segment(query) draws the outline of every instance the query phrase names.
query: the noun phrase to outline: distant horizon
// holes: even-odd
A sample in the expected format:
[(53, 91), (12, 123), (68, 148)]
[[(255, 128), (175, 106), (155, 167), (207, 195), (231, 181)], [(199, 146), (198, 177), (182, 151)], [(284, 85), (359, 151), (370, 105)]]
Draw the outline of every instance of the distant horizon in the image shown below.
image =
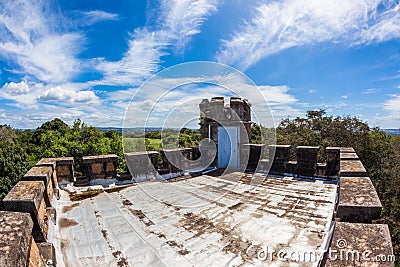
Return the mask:
[[(349, 114), (380, 128), (392, 128), (400, 125), (400, 4), (396, 1), (376, 1), (354, 0), (339, 3), (333, 0), (319, 1), (285, 0), (280, 1), (258, 0), (223, 1), (219, 0), (157, 1), (87, 1), (73, 0), (65, 1), (3, 0), (0, 5), (0, 124), (10, 124), (17, 128), (34, 128), (51, 119), (56, 114), (66, 122), (78, 117), (90, 125), (111, 125), (122, 126), (125, 113), (131, 101), (139, 112), (161, 102), (166, 107), (186, 103), (186, 99), (219, 96), (222, 87), (212, 86), (204, 92), (196, 89), (203, 88), (191, 78), (160, 77), (162, 81), (173, 84), (167, 97), (158, 97), (154, 90), (146, 90), (139, 98), (137, 94), (144, 82), (160, 72), (182, 63), (208, 61), (234, 68), (253, 81), (269, 106), (276, 119), (301, 117), (309, 110), (323, 109), (333, 116)], [(244, 88), (242, 81), (222, 75), (232, 90)], [(152, 124), (162, 125), (169, 111), (165, 109), (153, 118)], [(247, 88), (244, 93), (253, 93), (257, 90)]]
[[(90, 126), (99, 129), (121, 129), (119, 130), (126, 129), (128, 130), (133, 129), (143, 129), (143, 127), (139, 127), (127, 128), (111, 126), (96, 126), (87, 124)], [(398, 128), (382, 128), (378, 127), (379, 129), (384, 131), (388, 133), (390, 133), (390, 130), (398, 134), (395, 135), (399, 135), (400, 133), (400, 127)], [(146, 129), (169, 129), (178, 130), (182, 128), (165, 128), (161, 126), (147, 126)], [(28, 130), (34, 130), (41, 126), (39, 126), (35, 128), (15, 128), (11, 125), (9, 125), (13, 128), (17, 130), (23, 130), (21, 131)], [(196, 130), (201, 128), (184, 127), (190, 129), (194, 129)]]

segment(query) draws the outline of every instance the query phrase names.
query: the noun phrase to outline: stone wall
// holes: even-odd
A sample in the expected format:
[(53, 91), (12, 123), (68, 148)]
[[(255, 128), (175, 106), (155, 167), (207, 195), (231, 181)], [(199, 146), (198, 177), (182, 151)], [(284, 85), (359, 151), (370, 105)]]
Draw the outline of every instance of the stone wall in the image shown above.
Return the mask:
[(23, 266), (21, 267), (30, 266), (46, 266), (44, 257), (40, 253), (35, 241), (32, 236), (33, 222), (29, 213), (5, 211), (0, 211), (0, 266)]
[[(49, 227), (56, 222), (56, 214), (55, 209), (52, 205), (53, 201), (53, 197), (57, 197), (58, 187), (58, 183), (63, 181), (67, 176), (68, 182), (73, 182), (73, 166), (71, 163), (71, 158), (46, 158), (38, 162), (36, 166), (32, 167), (10, 191), (3, 200), (3, 205), (4, 211), (0, 211), (0, 266), (56, 266), (56, 259), (53, 244), (48, 242), (48, 235)], [(65, 171), (61, 168), (68, 166)]]
[[(193, 148), (173, 149), (166, 149), (159, 152), (152, 151), (144, 152), (125, 153), (125, 157), (131, 177), (127, 177), (138, 182), (153, 179), (166, 179), (178, 177), (183, 175), (187, 172), (192, 172), (199, 171), (200, 166), (206, 169), (213, 166), (213, 162), (208, 165), (203, 161), (199, 161), (201, 154), (199, 147), (191, 147)], [(207, 159), (211, 158), (210, 151), (206, 147), (203, 151), (205, 154), (203, 158)]]
[[(327, 159), (329, 167), (327, 171), (328, 175), (339, 174), (338, 199), (337, 208), (335, 212), (335, 225), (329, 250), (331, 253), (325, 255), (326, 266), (394, 266), (393, 250), (388, 226), (383, 224), (375, 224), (373, 221), (379, 219), (382, 210), (382, 206), (377, 193), (370, 179), (367, 175), (366, 170), (353, 148), (327, 148)], [(382, 256), (387, 260), (378, 262), (377, 259)], [(348, 255), (348, 257), (343, 257), (339, 255)], [(336, 254), (332, 257), (332, 251)]]
[[(330, 249), (335, 250), (355, 249), (371, 251), (372, 256), (382, 254), (389, 256), (393, 254), (390, 235), (386, 225), (374, 224), (374, 220), (379, 219), (382, 208), (381, 203), (374, 187), (362, 163), (352, 148), (326, 148), (327, 158), (326, 164), (316, 162), (317, 147), (297, 147), (297, 162), (289, 162), (290, 145), (268, 146), (270, 156), (268, 160), (259, 160), (262, 154), (263, 145), (248, 145), (247, 149), (251, 151), (248, 163), (259, 170), (264, 165), (271, 168), (271, 173), (280, 175), (289, 174), (310, 177), (314, 176), (323, 177), (328, 182), (335, 182), (338, 178), (338, 200), (333, 219), (334, 223), (333, 233), (331, 237)], [(54, 246), (48, 242), (47, 235), (50, 225), (56, 222), (56, 213), (52, 204), (53, 197), (57, 197), (58, 186), (66, 182), (71, 183), (75, 181), (73, 177), (73, 160), (69, 158), (48, 158), (40, 161), (24, 175), (22, 179), (12, 188), (3, 201), (4, 211), (0, 211), (0, 266), (44, 266), (48, 263), (56, 264)], [(198, 168), (189, 160), (197, 160), (200, 156), (198, 147), (182, 149), (164, 150), (160, 152), (142, 152), (125, 154), (127, 163), (133, 169), (132, 176), (127, 178), (136, 181), (146, 180), (164, 175), (164, 179), (183, 175), (183, 171)], [(116, 172), (117, 157), (112, 155), (84, 157), (84, 163), (88, 166), (87, 179), (115, 179), (121, 177)], [(351, 261), (339, 259), (333, 260), (325, 255), (325, 266), (368, 266), (369, 262), (355, 260)], [(376, 263), (372, 266), (394, 266), (393, 262)], [(342, 247), (340, 240), (346, 240), (348, 247)], [(171, 164), (173, 160), (177, 165)]]
[(261, 172), (268, 172), (268, 173), (281, 175), (286, 174), (296, 175), (302, 177), (323, 177), (335, 179), (337, 176), (333, 175), (329, 176), (328, 174), (329, 156), (326, 163), (318, 163), (317, 159), (319, 147), (305, 146), (297, 146), (296, 149), (297, 161), (289, 161), (292, 145), (268, 145), (268, 159), (264, 159), (260, 161), (258, 169)]
[(117, 166), (118, 156), (114, 154), (107, 154), (109, 155), (86, 156), (82, 158), (82, 162), (86, 167), (86, 177), (91, 180), (98, 179), (117, 178)]

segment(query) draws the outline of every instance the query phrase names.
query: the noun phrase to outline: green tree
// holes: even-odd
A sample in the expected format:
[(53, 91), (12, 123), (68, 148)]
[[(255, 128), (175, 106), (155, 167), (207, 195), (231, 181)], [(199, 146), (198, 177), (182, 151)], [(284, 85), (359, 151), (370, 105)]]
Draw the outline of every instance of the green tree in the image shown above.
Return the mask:
[(1, 200), (26, 172), (30, 167), (28, 155), (24, 149), (18, 141), (17, 136), (17, 131), (8, 126), (2, 125), (4, 126), (0, 126), (0, 193), (0, 198)]
[[(359, 156), (365, 166), (376, 189), (383, 206), (382, 215), (383, 219), (381, 222), (389, 224), (395, 253), (399, 259), (400, 255), (400, 186), (400, 168), (399, 164), (400, 160), (400, 137), (394, 137), (384, 132), (377, 128), (371, 128), (364, 122), (355, 117), (346, 116), (340, 117), (327, 116), (323, 110), (316, 111), (308, 111), (305, 118), (298, 117), (293, 119), (283, 119), (277, 130), (277, 142), (280, 144), (303, 145), (320, 146), (319, 158), (320, 162), (325, 160), (325, 153), (324, 148), (328, 146), (345, 147), (353, 147)], [(295, 148), (291, 150), (295, 153)]]

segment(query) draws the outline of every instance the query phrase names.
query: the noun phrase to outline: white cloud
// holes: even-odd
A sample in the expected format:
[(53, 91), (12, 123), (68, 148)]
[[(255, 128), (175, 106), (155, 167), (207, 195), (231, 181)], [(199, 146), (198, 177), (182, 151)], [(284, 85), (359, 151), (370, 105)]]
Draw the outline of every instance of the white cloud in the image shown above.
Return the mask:
[(98, 10), (91, 10), (93, 11), (81, 12), (81, 13), (83, 16), (81, 20), (77, 22), (86, 25), (84, 26), (89, 26), (102, 21), (116, 20), (120, 19), (119, 18), (118, 14), (110, 13), (104, 11)]
[(93, 91), (84, 90), (76, 91), (66, 88), (60, 86), (56, 86), (45, 90), (38, 96), (37, 100), (42, 101), (53, 101), (60, 102), (75, 103), (79, 103), (94, 104), (99, 103), (99, 99)]
[(392, 95), (392, 98), (386, 101), (385, 101), (384, 105), (384, 109), (388, 111), (391, 114), (400, 117), (400, 95)]
[(291, 89), (287, 86), (286, 85), (282, 86), (258, 86), (258, 87), (264, 95), (270, 106), (289, 105), (295, 104), (298, 100), (292, 95), (287, 92)]
[(28, 84), (24, 81), (18, 83), (13, 82), (7, 83), (3, 86), (3, 90), (5, 90), (8, 94), (13, 95), (23, 95), (29, 93), (29, 88)]
[(207, 17), (217, 10), (217, 0), (198, 0), (194, 1), (184, 0), (171, 1), (165, 0), (161, 2), (161, 15), (158, 19), (160, 24), (157, 30), (151, 30), (148, 28), (136, 29), (132, 35), (128, 42), (128, 50), (120, 60), (116, 61), (107, 61), (101, 58), (97, 68), (104, 76), (102, 80), (97, 82), (98, 84), (119, 85), (126, 85), (130, 86), (139, 84), (159, 69), (161, 61), (161, 57), (168, 54), (167, 49), (173, 46), (176, 48), (183, 48), (192, 36), (200, 32), (200, 27)]
[(143, 30), (136, 30), (128, 44), (128, 51), (124, 54), (123, 58), (118, 61), (113, 62), (102, 59), (96, 69), (104, 74), (103, 80), (99, 82), (100, 84), (119, 85), (136, 85), (141, 83), (145, 78), (150, 76), (153, 73), (158, 70), (161, 56), (165, 54), (162, 50), (162, 46), (163, 46), (157, 38), (158, 38), (154, 32), (150, 32)]
[(43, 84), (30, 84), (26, 81), (22, 81), (18, 83), (13, 82), (7, 83), (0, 89), (0, 98), (4, 99), (13, 100), (16, 106), (20, 107), (25, 108), (29, 106), (29, 108), (36, 108), (36, 99), (38, 94), (43, 87)]
[(388, 40), (395, 39), (400, 37), (400, 2), (397, 5), (390, 9), (384, 11), (377, 14), (376, 18), (370, 26), (362, 30), (359, 43), (383, 42)]
[(366, 94), (372, 94), (380, 92), (382, 90), (379, 88), (368, 88), (370, 89), (366, 89), (361, 93)]
[(290, 47), (308, 45), (324, 42), (344, 43), (346, 45), (353, 45), (369, 43), (374, 41), (378, 42), (400, 37), (399, 6), (396, 1), (360, 0), (338, 2), (334, 0), (319, 1), (315, 0), (306, 1), (300, 0), (287, 0), (280, 2), (274, 2), (259, 5), (256, 10), (256, 15), (249, 21), (245, 22), (243, 26), (227, 40), (222, 40), (222, 45), (217, 57), (218, 62), (236, 65), (242, 69), (246, 69), (266, 57)]
[(195, 1), (189, 0), (180, 0), (176, 1), (162, 1), (162, 9), (164, 14), (162, 19), (163, 29), (162, 33), (164, 34), (163, 39), (165, 39), (177, 46), (178, 48), (182, 48), (190, 39), (194, 35), (200, 33), (200, 27), (209, 15), (217, 11), (218, 0), (199, 0)]
[(16, 106), (23, 108), (26, 107), (37, 109), (42, 102), (53, 102), (59, 105), (69, 105), (73, 104), (76, 106), (82, 104), (90, 104), (95, 105), (100, 103), (100, 100), (93, 91), (87, 89), (84, 84), (64, 84), (56, 86), (45, 85), (40, 83), (29, 83), (25, 81), (22, 81), (18, 83), (13, 82), (7, 83), (0, 89), (0, 97), (4, 99), (13, 100)]
[(60, 19), (55, 19), (55, 15), (49, 9), (47, 1), (21, 1), (8, 0), (0, 2), (0, 55), (5, 59), (16, 63), (17, 67), (14, 67), (13, 71), (20, 74), (29, 75), (31, 79), (46, 82), (65, 82), (75, 75), (79, 70), (80, 66), (79, 61), (76, 57), (80, 50), (84, 39), (82, 35), (77, 33), (62, 33), (56, 28), (60, 26)]
[[(125, 127), (142, 127), (144, 122), (149, 123), (153, 126), (161, 126), (167, 123), (169, 127), (178, 127), (184, 122), (192, 120), (192, 126), (195, 128), (198, 122), (199, 113), (198, 106), (202, 99), (206, 98), (210, 99), (216, 96), (225, 96), (228, 101), (230, 96), (238, 96), (249, 100), (255, 113), (254, 120), (265, 125), (270, 125), (281, 118), (291, 116), (298, 116), (300, 112), (295, 106), (298, 102), (297, 98), (289, 91), (292, 89), (285, 85), (281, 86), (270, 86), (266, 85), (256, 86), (236, 73), (230, 73), (228, 71), (222, 75), (209, 76), (205, 75), (182, 77), (167, 78), (162, 74), (149, 80), (139, 89), (135, 91), (135, 95), (127, 109)], [(122, 97), (121, 92), (117, 91), (110, 94), (110, 99), (115, 92), (117, 98)], [(174, 70), (173, 73), (178, 75), (179, 71)], [(181, 66), (189, 71), (190, 67)]]

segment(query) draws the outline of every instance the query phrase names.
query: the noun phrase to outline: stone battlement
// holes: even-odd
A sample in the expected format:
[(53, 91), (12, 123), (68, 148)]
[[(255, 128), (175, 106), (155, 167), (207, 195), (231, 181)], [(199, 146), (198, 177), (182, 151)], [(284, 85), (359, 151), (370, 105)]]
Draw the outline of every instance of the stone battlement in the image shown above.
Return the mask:
[[(330, 237), (330, 249), (345, 249), (338, 240), (345, 240), (349, 248), (372, 251), (372, 255), (392, 255), (393, 251), (390, 236), (387, 225), (373, 224), (373, 220), (379, 219), (382, 208), (381, 203), (374, 187), (355, 151), (351, 148), (342, 148), (330, 147), (326, 148), (326, 163), (317, 163), (317, 156), (319, 147), (308, 147), (304, 146), (296, 147), (297, 161), (293, 162), (289, 161), (291, 145), (280, 145), (268, 146), (269, 154), (269, 159), (262, 159), (263, 151), (263, 145), (257, 145), (247, 144), (250, 154), (248, 166), (251, 166), (253, 172), (268, 172), (272, 174), (284, 176), (290, 174), (294, 176), (304, 177), (311, 180), (315, 178), (324, 180), (337, 185), (337, 201), (332, 222), (334, 229)], [(73, 158), (47, 158), (41, 160), (12, 188), (3, 201), (4, 211), (0, 211), (0, 266), (56, 266), (56, 257), (54, 247), (51, 243), (50, 229), (55, 223), (59, 223), (53, 204), (58, 202), (53, 199), (59, 197), (60, 186), (68, 183), (75, 184), (79, 181), (74, 178)], [(130, 175), (117, 174), (116, 166), (118, 158), (116, 155), (105, 155), (84, 157), (83, 162), (87, 167), (87, 172), (85, 178), (89, 182), (98, 179), (107, 179), (114, 181), (130, 180), (134, 182), (152, 179), (161, 175), (165, 178), (170, 178), (182, 176), (184, 171), (191, 170), (195, 171), (198, 166), (190, 165), (192, 160), (200, 158), (200, 152), (198, 147), (193, 148), (164, 150), (157, 152), (143, 152), (129, 153), (125, 154), (127, 162), (135, 172)], [(326, 253), (325, 262), (326, 266), (347, 266), (351, 265), (368, 266), (368, 262), (360, 262), (341, 259), (332, 260)], [(394, 266), (393, 262), (378, 263), (373, 266)], [(170, 163), (171, 158), (175, 162), (180, 162), (179, 166)], [(208, 153), (206, 149), (203, 153)]]

